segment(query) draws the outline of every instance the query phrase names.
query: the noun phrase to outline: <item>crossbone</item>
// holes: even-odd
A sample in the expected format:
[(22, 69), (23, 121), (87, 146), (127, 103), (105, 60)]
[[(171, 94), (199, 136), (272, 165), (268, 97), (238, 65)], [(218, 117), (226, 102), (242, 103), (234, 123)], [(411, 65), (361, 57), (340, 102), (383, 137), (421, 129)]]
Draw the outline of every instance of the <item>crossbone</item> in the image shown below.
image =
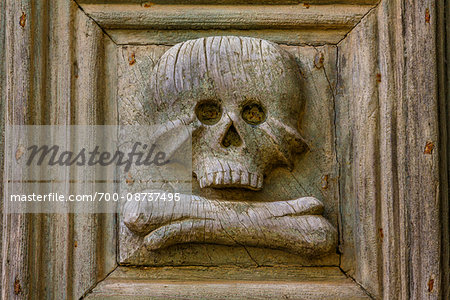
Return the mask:
[(166, 248), (178, 244), (194, 243), (226, 245), (231, 246), (247, 246), (277, 249), (306, 256), (319, 256), (332, 251), (337, 242), (337, 233), (333, 226), (322, 216), (323, 206), (320, 201), (312, 197), (304, 197), (287, 201), (263, 202), (239, 202), (208, 199), (196, 196), (185, 196), (183, 201), (130, 201), (125, 204), (122, 212), (125, 225), (136, 234), (143, 237), (144, 245), (150, 251)]

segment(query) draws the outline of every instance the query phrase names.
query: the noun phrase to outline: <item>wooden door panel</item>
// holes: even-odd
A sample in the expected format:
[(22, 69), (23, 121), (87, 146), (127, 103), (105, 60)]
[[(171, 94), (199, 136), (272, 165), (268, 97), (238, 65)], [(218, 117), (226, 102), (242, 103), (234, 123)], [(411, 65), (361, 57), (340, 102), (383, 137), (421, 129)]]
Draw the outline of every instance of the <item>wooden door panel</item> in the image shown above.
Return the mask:
[[(301, 127), (312, 148), (307, 154), (296, 158), (296, 172), (277, 170), (268, 178), (265, 196), (285, 198), (295, 195), (313, 195), (325, 204), (324, 216), (339, 230), (339, 248), (337, 253), (317, 261), (305, 260), (289, 254), (253, 248), (244, 253), (241, 249), (209, 248), (202, 246), (182, 249), (190, 254), (182, 257), (177, 248), (154, 259), (151, 265), (205, 264), (205, 257), (215, 255), (207, 264), (279, 265), (272, 269), (262, 268), (256, 280), (272, 279), (278, 274), (283, 286), (292, 284), (286, 272), (292, 271), (297, 281), (287, 294), (297, 297), (335, 298), (416, 299), (445, 299), (449, 297), (448, 188), (448, 124), (444, 25), (444, 1), (351, 0), (312, 0), (304, 3), (292, 0), (222, 0), (212, 1), (158, 0), (147, 2), (135, 0), (101, 0), (15, 1), (0, 2), (0, 77), (2, 129), (7, 125), (44, 124), (107, 124), (132, 123), (139, 108), (133, 105), (147, 96), (145, 79), (160, 56), (174, 44), (196, 38), (220, 35), (250, 36), (278, 43), (295, 56), (304, 75), (307, 104)], [(145, 296), (163, 296), (151, 293), (160, 280), (172, 280), (187, 270), (160, 269), (161, 278), (117, 265), (130, 262), (119, 248), (124, 241), (119, 218), (112, 215), (52, 215), (2, 214), (1, 221), (2, 281), (0, 291), (4, 299), (45, 298), (80, 298), (94, 289), (91, 297), (100, 299), (105, 296), (123, 297), (128, 291), (119, 287), (136, 279), (135, 286), (151, 292)], [(229, 278), (236, 297), (244, 291), (256, 296), (258, 290), (276, 292), (278, 284), (261, 286), (240, 271), (245, 284), (241, 286), (232, 270), (224, 275), (216, 270), (207, 268), (200, 272), (213, 272), (219, 281)], [(197, 296), (224, 295), (227, 288), (210, 286), (200, 277)], [(173, 296), (193, 297), (192, 291), (173, 284), (170, 289)], [(7, 195), (9, 175), (3, 173), (2, 193)], [(235, 260), (223, 259), (222, 253), (232, 254)], [(248, 266), (245, 272), (258, 272)], [(83, 190), (95, 190), (90, 185)]]

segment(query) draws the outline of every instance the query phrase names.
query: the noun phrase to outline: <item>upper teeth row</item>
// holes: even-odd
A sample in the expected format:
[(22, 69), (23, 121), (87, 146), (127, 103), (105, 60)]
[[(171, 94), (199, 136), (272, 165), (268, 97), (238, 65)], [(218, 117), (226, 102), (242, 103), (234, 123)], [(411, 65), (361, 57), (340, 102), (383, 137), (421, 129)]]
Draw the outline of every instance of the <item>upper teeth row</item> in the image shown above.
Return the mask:
[(210, 186), (234, 186), (239, 187), (246, 186), (255, 189), (261, 189), (263, 185), (263, 176), (259, 174), (240, 170), (221, 170), (219, 171), (208, 172), (205, 176), (201, 176), (199, 180), (200, 187), (202, 188)]

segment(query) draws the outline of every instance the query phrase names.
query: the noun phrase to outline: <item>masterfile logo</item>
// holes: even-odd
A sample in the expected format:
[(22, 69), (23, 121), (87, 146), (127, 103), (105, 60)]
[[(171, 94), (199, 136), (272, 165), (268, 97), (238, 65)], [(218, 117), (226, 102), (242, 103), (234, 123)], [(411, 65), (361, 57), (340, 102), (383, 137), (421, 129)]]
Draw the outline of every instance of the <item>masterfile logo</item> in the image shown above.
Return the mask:
[(164, 191), (163, 196), (158, 200), (173, 201), (181, 194), (190, 196), (192, 187), (192, 152), (191, 131), (189, 127), (177, 127), (176, 133), (165, 125), (137, 126), (125, 126), (7, 126), (5, 133), (6, 141), (4, 182), (6, 195), (9, 202), (9, 212), (115, 212), (121, 202), (139, 199), (150, 191)]

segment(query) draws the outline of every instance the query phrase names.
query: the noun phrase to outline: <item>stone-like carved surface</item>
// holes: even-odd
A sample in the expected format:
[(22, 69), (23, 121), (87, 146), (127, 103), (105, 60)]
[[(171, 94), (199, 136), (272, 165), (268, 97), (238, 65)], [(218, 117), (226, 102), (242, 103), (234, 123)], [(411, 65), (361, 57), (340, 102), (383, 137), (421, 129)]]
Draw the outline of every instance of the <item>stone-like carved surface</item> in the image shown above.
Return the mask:
[[(263, 187), (263, 178), (276, 166), (292, 167), (294, 153), (307, 148), (297, 128), (303, 103), (301, 73), (295, 59), (278, 45), (259, 39), (234, 37), (213, 37), (205, 39), (192, 40), (175, 46), (167, 51), (154, 67), (150, 83), (151, 99), (143, 105), (149, 115), (155, 112), (164, 112), (164, 118), (158, 118), (159, 122), (170, 122), (193, 126), (193, 172), (201, 188), (244, 188), (257, 191)], [(332, 225), (322, 216), (323, 206), (319, 200), (309, 197), (286, 201), (253, 203), (242, 199), (229, 200), (193, 196), (190, 201), (178, 203), (127, 202), (123, 210), (123, 219), (126, 226), (136, 235), (141, 236), (142, 246), (151, 251), (182, 243), (200, 243), (280, 249), (304, 256), (320, 256), (329, 252), (336, 247), (337, 234)]]
[(146, 107), (150, 114), (156, 111), (165, 111), (169, 120), (182, 120), (181, 124), (188, 124), (194, 126), (193, 139), (193, 171), (197, 178), (201, 187), (240, 187), (258, 190), (262, 188), (263, 178), (274, 166), (283, 165), (292, 167), (293, 153), (303, 149), (302, 138), (296, 128), (303, 102), (299, 68), (292, 56), (275, 44), (259, 39), (240, 37), (211, 37), (213, 38), (191, 40), (173, 47), (164, 54), (154, 68), (151, 80), (152, 106)]
[(204, 243), (237, 246), (243, 245), (248, 246), (279, 249), (306, 256), (319, 256), (330, 251), (335, 247), (336, 239), (336, 231), (321, 215), (323, 211), (323, 206), (318, 200), (312, 197), (307, 197), (289, 201), (265, 202), (230, 202), (193, 197), (192, 201), (187, 203), (171, 202), (128, 202), (125, 207), (124, 223), (134, 232), (144, 236), (144, 246), (150, 250), (156, 250), (178, 244), (189, 243)]

